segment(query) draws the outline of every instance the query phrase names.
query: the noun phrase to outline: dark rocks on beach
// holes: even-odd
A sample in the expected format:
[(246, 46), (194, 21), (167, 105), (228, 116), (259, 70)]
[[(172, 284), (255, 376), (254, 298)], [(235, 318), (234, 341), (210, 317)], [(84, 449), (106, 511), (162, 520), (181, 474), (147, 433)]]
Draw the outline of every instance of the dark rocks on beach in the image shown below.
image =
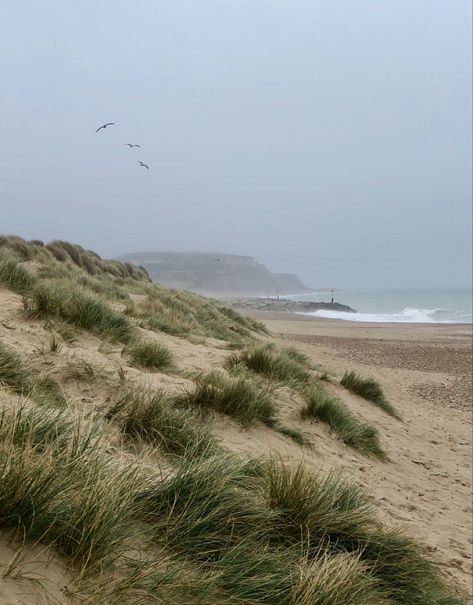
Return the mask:
[(298, 312), (305, 313), (314, 312), (318, 310), (327, 310), (356, 313), (357, 311), (346, 305), (335, 302), (324, 302), (298, 301), (281, 298), (244, 298), (240, 299), (233, 299), (229, 301), (235, 308), (246, 309), (253, 309), (263, 311), (279, 311)]

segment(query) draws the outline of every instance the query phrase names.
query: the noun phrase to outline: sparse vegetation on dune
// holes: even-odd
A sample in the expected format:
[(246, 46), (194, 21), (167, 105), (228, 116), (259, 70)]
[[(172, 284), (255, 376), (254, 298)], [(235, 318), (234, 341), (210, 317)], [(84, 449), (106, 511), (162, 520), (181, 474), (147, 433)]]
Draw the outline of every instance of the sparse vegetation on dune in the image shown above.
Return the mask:
[(172, 368), (174, 364), (174, 358), (171, 351), (164, 345), (155, 341), (133, 341), (125, 348), (125, 352), (129, 357), (132, 364), (137, 367), (152, 370), (168, 370)]
[(25, 395), (30, 393), (33, 385), (30, 374), (25, 367), (21, 358), (13, 351), (0, 341), (0, 385), (10, 387), (14, 392)]
[(321, 478), (310, 472), (303, 464), (294, 467), (284, 464), (280, 459), (274, 458), (267, 463), (265, 476), (269, 506), (279, 511), (278, 522), (274, 529), (274, 540), (289, 545), (297, 544), (302, 540), (305, 544), (308, 556), (316, 556), (324, 544), (330, 549), (332, 544), (336, 547), (340, 540), (369, 531), (374, 525), (374, 510), (367, 497), (360, 487), (343, 479), (341, 475), (334, 474)]
[(295, 360), (293, 350), (278, 350), (271, 344), (264, 344), (251, 347), (244, 350), (231, 356), (228, 361), (228, 366), (230, 367), (241, 364), (256, 373), (264, 376), (272, 380), (286, 383), (297, 387), (305, 384), (311, 379), (311, 375), (306, 366), (305, 355), (303, 363), (300, 358)]
[(395, 418), (400, 419), (400, 416), (395, 409), (385, 398), (384, 393), (379, 383), (375, 380), (371, 378), (365, 378), (352, 371), (350, 372), (345, 372), (340, 382), (340, 384), (352, 392), (365, 399), (373, 403)]
[(46, 404), (44, 405), (62, 406), (66, 405), (67, 401), (63, 390), (57, 381), (51, 377), (46, 375), (39, 378), (36, 382), (33, 391), (33, 397), (36, 402)]
[(341, 400), (332, 395), (319, 384), (314, 384), (303, 395), (304, 403), (301, 413), (301, 417), (316, 419), (326, 424), (348, 445), (365, 454), (374, 456), (382, 460), (387, 458), (380, 445), (378, 432), (375, 427), (360, 421), (357, 418)]
[(298, 429), (297, 429), (283, 425), (278, 425), (274, 428), (277, 432), (293, 440), (294, 442), (303, 447), (310, 447), (311, 443), (309, 439)]
[(325, 423), (348, 445), (365, 454), (374, 456), (381, 460), (386, 460), (386, 455), (380, 446), (378, 433), (375, 427), (360, 421), (356, 417), (342, 401), (328, 393), (310, 370), (312, 366), (307, 356), (292, 348), (278, 350), (270, 344), (249, 347), (230, 356), (227, 361), (227, 365), (231, 371), (240, 373), (242, 367), (264, 377), (270, 381), (280, 382), (291, 388), (302, 396), (304, 403), (301, 413), (302, 418), (313, 418)]
[(123, 314), (113, 310), (108, 304), (82, 286), (78, 286), (70, 280), (46, 280), (37, 284), (25, 296), (25, 309), (29, 316), (34, 318), (55, 317), (69, 322), (76, 326), (90, 331), (98, 335), (116, 339), (127, 343), (133, 335), (133, 327)]
[(181, 456), (190, 455), (197, 457), (204, 455), (209, 455), (217, 449), (217, 440), (207, 424), (203, 424), (192, 411), (185, 409), (179, 409), (174, 406), (171, 397), (163, 391), (150, 392), (144, 389), (136, 389), (124, 391), (107, 413), (107, 417), (116, 421), (125, 435), (134, 438), (138, 437), (158, 446), (165, 452)]
[(143, 327), (154, 330), (166, 332), (172, 335), (185, 337), (191, 334), (206, 336), (233, 342), (237, 342), (249, 337), (252, 331), (261, 332), (263, 328), (257, 323), (244, 317), (231, 309), (227, 310), (216, 302), (198, 295), (188, 292), (169, 290), (157, 286), (147, 287), (147, 296), (146, 300), (129, 308), (129, 313), (138, 319)]
[[(24, 408), (0, 417), (0, 475), (3, 479), (0, 494), (1, 527), (23, 526), (27, 537), (50, 542), (87, 574), (90, 589), (98, 597), (101, 580), (90, 584), (94, 570), (111, 568), (111, 585), (105, 583), (100, 590), (111, 599), (136, 594), (144, 599), (163, 595), (172, 586), (174, 595), (207, 595), (209, 604), (229, 602), (301, 605), (320, 602), (329, 605), (378, 603), (406, 605), (428, 603), (453, 605), (462, 601), (449, 596), (436, 571), (412, 541), (380, 530), (373, 507), (359, 487), (334, 474), (321, 479), (302, 466), (293, 468), (275, 459), (255, 465), (222, 451), (206, 457), (187, 456), (177, 459), (177, 466), (167, 474), (111, 460), (101, 445), (101, 425), (80, 428), (65, 410), (39, 415)], [(111, 416), (123, 423), (134, 417), (127, 430), (154, 437), (155, 411), (149, 405), (137, 414), (130, 410), (129, 403), (117, 405)], [(130, 538), (141, 540), (150, 534), (163, 551), (161, 563), (121, 556), (130, 550)], [(176, 572), (184, 570), (188, 560), (190, 567), (182, 579)], [(206, 578), (207, 592), (198, 579)], [(116, 593), (110, 593), (107, 587), (116, 586)]]
[(53, 241), (45, 245), (42, 241), (38, 240), (27, 241), (17, 236), (6, 235), (0, 237), (0, 249), (5, 248), (13, 251), (24, 261), (34, 260), (49, 264), (54, 261), (81, 269), (90, 275), (101, 274), (109, 274), (116, 277), (138, 281), (151, 281), (145, 269), (131, 263), (112, 260), (105, 260), (93, 251), (87, 250), (78, 245), (59, 240)]
[(58, 550), (70, 558), (83, 569), (113, 562), (123, 551), (130, 528), (130, 514), (135, 509), (139, 478), (136, 468), (115, 463), (106, 459), (97, 447), (77, 440), (78, 432), (77, 422), (66, 422), (58, 416), (54, 418), (41, 416), (43, 429), (35, 422), (28, 422), (26, 409), (20, 409), (15, 415), (4, 414), (0, 415), (0, 476), (2, 480), (0, 494), (0, 526), (5, 527), (22, 527), (26, 538), (52, 542)]
[[(24, 295), (28, 311), (36, 316), (43, 314), (57, 317), (100, 335), (116, 336), (120, 340), (131, 337), (123, 325), (131, 322), (120, 312), (114, 311), (115, 321), (111, 322), (112, 316), (99, 318), (99, 305), (109, 307), (115, 300), (127, 304), (126, 314), (134, 318), (143, 327), (181, 337), (199, 336), (220, 339), (239, 344), (256, 332), (266, 332), (264, 325), (218, 303), (193, 293), (169, 289), (151, 283), (146, 270), (127, 262), (101, 259), (98, 255), (79, 246), (58, 240), (45, 245), (37, 241), (29, 242), (15, 236), (0, 236), (0, 283)], [(74, 293), (74, 298), (80, 299), (73, 306), (67, 296), (63, 304), (57, 304), (64, 290)], [(34, 275), (22, 263), (36, 260)], [(144, 301), (132, 301), (133, 294), (146, 297)], [(81, 306), (80, 312), (75, 307)]]
[(282, 354), (305, 367), (312, 370), (313, 364), (307, 355), (294, 347), (288, 347), (281, 350)]
[(259, 421), (269, 426), (273, 426), (276, 422), (277, 412), (276, 405), (268, 390), (251, 378), (229, 376), (220, 370), (216, 370), (206, 374), (202, 374), (197, 378), (195, 387), (176, 399), (176, 403), (194, 407), (204, 410), (213, 410), (233, 417), (244, 426), (248, 427), (255, 422)]
[(241, 460), (232, 456), (223, 454), (198, 460), (182, 459), (175, 471), (164, 480), (149, 488), (142, 496), (147, 514), (154, 525), (156, 539), (161, 543), (168, 544), (181, 553), (191, 555), (202, 562), (211, 562), (219, 559), (223, 551), (235, 547), (249, 539), (254, 546), (268, 532), (272, 519), (276, 514), (264, 506), (264, 496), (261, 484), (245, 472), (245, 467)]
[(302, 466), (291, 468), (275, 460), (269, 462), (260, 473), (248, 473), (246, 467), (235, 459), (219, 456), (200, 461), (184, 460), (174, 473), (142, 494), (148, 520), (153, 525), (156, 540), (185, 556), (190, 556), (215, 577), (218, 587), (245, 602), (301, 604), (317, 602), (333, 605), (353, 603), (418, 604), (423, 603), (461, 603), (449, 596), (433, 567), (410, 540), (398, 541), (394, 534), (382, 533), (375, 518), (373, 508), (360, 488), (336, 475), (319, 478)]
[(31, 288), (34, 281), (30, 273), (20, 264), (17, 256), (11, 251), (0, 248), (0, 284), (20, 293), (24, 292)]

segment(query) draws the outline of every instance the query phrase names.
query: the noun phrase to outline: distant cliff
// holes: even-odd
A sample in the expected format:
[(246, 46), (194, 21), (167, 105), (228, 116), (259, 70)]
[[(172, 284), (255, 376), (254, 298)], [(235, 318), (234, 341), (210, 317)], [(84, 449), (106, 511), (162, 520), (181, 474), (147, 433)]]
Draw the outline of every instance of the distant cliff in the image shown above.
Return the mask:
[(281, 294), (300, 294), (314, 291), (313, 289), (308, 287), (303, 284), (297, 275), (288, 273), (277, 273), (273, 275), (279, 286)]
[(121, 256), (120, 259), (134, 262), (146, 268), (153, 280), (170, 287), (189, 290), (204, 294), (219, 296), (237, 296), (295, 294), (312, 291), (302, 283), (296, 275), (288, 274), (273, 274), (263, 265), (257, 262), (254, 258), (247, 256), (190, 252), (138, 252)]

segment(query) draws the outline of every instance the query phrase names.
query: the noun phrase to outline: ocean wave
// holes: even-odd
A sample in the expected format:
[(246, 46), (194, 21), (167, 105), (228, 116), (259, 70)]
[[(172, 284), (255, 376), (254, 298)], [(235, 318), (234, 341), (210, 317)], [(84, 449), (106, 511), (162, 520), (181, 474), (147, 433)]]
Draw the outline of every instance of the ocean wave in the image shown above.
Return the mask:
[(471, 323), (472, 320), (471, 311), (449, 311), (441, 309), (428, 309), (406, 308), (401, 311), (392, 313), (354, 313), (326, 310), (320, 310), (304, 314), (329, 319), (336, 319), (354, 322), (381, 323), (426, 323), (430, 324), (439, 323)]

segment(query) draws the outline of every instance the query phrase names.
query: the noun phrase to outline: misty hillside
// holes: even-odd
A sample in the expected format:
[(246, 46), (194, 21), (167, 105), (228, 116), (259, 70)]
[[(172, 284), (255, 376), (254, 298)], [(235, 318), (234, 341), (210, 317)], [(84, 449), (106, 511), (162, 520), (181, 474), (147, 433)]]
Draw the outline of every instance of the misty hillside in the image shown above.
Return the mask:
[[(48, 244), (9, 236), (0, 238), (0, 604), (161, 605), (460, 605), (422, 546), (391, 525), (383, 525), (382, 507), (396, 505), (396, 488), (385, 484), (383, 502), (369, 495), (371, 477), (387, 477), (392, 470), (391, 455), (405, 456), (397, 443), (405, 430), (397, 406), (386, 400), (381, 386), (354, 373), (327, 371), (306, 353), (268, 334), (265, 326), (210, 299), (150, 283), (146, 272), (133, 264), (107, 261), (80, 246), (61, 241)], [(329, 468), (347, 469), (349, 477)]]
[(253, 258), (248, 256), (191, 252), (138, 252), (120, 256), (120, 259), (137, 263), (144, 266), (154, 280), (168, 286), (216, 296), (274, 296), (280, 294), (298, 294), (312, 291), (312, 289), (304, 285), (296, 275), (288, 274), (273, 274), (263, 265), (259, 263)]

